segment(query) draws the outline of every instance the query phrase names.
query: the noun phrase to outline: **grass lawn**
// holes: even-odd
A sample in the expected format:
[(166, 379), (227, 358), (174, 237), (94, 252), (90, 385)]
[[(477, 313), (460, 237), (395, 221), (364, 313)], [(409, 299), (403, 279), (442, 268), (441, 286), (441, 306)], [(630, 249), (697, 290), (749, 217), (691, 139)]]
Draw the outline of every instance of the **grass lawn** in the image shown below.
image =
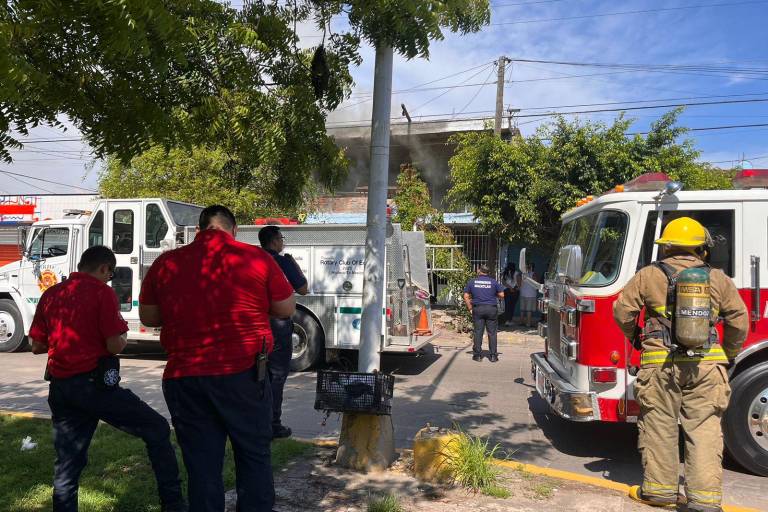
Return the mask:
[[(159, 512), (159, 506), (154, 476), (141, 440), (123, 433), (107, 425), (100, 424), (89, 449), (89, 462), (81, 477), (79, 497), (80, 512)], [(0, 511), (26, 512), (51, 510), (53, 466), (55, 458), (50, 420), (14, 417), (0, 414)], [(272, 447), (273, 468), (277, 470), (294, 459), (309, 455), (315, 449), (312, 445), (287, 439), (273, 442)], [(225, 486), (228, 490), (234, 487), (235, 477), (232, 453), (228, 445), (224, 469)], [(29, 435), (38, 445), (33, 451), (20, 451), (22, 439)], [(184, 481), (183, 488), (186, 495), (186, 481), (180, 452), (177, 446), (177, 454)]]

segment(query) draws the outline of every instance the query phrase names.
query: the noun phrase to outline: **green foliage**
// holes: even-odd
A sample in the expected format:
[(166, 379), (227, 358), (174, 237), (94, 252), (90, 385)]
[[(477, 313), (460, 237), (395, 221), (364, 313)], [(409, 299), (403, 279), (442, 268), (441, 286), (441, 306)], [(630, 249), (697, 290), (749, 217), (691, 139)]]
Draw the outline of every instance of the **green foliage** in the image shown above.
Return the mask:
[[(80, 511), (85, 512), (113, 512), (118, 511), (159, 512), (156, 485), (144, 445), (140, 439), (126, 434), (101, 423), (96, 432), (89, 450), (89, 459), (80, 481)], [(0, 458), (4, 461), (3, 470), (0, 474), (0, 511), (35, 512), (51, 509), (53, 463), (55, 456), (51, 433), (50, 420), (12, 417), (0, 414)], [(272, 443), (272, 456), (273, 470), (277, 471), (291, 461), (311, 454), (314, 449), (312, 445), (291, 440), (280, 440)], [(224, 463), (224, 482), (228, 489), (235, 485), (235, 474), (233, 454), (228, 445)], [(26, 436), (30, 436), (38, 445), (34, 450), (20, 452), (21, 441)], [(186, 481), (186, 474), (182, 471), (182, 478)], [(179, 451), (176, 456), (181, 460)]]
[(272, 196), (267, 193), (275, 184), (267, 181), (268, 176), (260, 175), (250, 176), (246, 181), (230, 169), (230, 160), (222, 150), (195, 147), (190, 150), (178, 149), (167, 151), (161, 147), (157, 146), (131, 160), (127, 166), (115, 158), (108, 158), (105, 166), (100, 173), (99, 189), (102, 196), (112, 198), (145, 197), (164, 197), (201, 205), (226, 204), (235, 214), (239, 222), (251, 223), (254, 218), (280, 214), (296, 216), (299, 212), (279, 209)]
[(501, 470), (494, 463), (494, 457), (499, 449), (499, 444), (489, 447), (489, 441), (469, 434), (463, 430), (459, 430), (457, 437), (452, 441), (444, 454), (446, 461), (446, 468), (456, 484), (474, 492), (485, 492), (491, 495), (499, 493)]
[(503, 486), (498, 485), (494, 485), (486, 488), (482, 489), (482, 493), (488, 496), (497, 498), (506, 499), (512, 496), (511, 491), (507, 488)]
[[(374, 45), (387, 44), (408, 58), (429, 56), (429, 41), (443, 39), (443, 29), (463, 33), (476, 31), (490, 20), (488, 0), (295, 0), (291, 3), (246, 1), (239, 11), (215, 0), (7, 0), (0, 12), (0, 158), (11, 162), (9, 150), (23, 147), (15, 134), (25, 135), (39, 124), (61, 127), (59, 115), (71, 119), (100, 158), (111, 155), (127, 165), (131, 159), (157, 145), (168, 148), (206, 146), (225, 152), (229, 175), (243, 187), (268, 183), (272, 188), (263, 193), (272, 194), (283, 208), (295, 207), (300, 196), (286, 191), (302, 191), (314, 183), (331, 189), (342, 181), (349, 163), (325, 132), (325, 116), (350, 95), (352, 81), (349, 68), (361, 62), (360, 50), (363, 39)], [(299, 50), (296, 29), (298, 23), (312, 23), (325, 34), (319, 47)], [(341, 32), (329, 33), (331, 18), (347, 17)]]
[(431, 206), (431, 196), (426, 183), (421, 178), (417, 169), (410, 164), (403, 164), (400, 168), (400, 172), (397, 179), (397, 189), (394, 200), (397, 210), (393, 220), (403, 226), (406, 230), (410, 230), (418, 223), (430, 222), (437, 214), (437, 210)]
[[(398, 209), (393, 221), (400, 223), (407, 230), (416, 225), (423, 230), (426, 243), (432, 245), (458, 245), (452, 231), (442, 222), (442, 214), (431, 205), (431, 197), (426, 183), (421, 178), (417, 169), (408, 163), (402, 166), (397, 179), (397, 190), (395, 196), (395, 204)], [(442, 296), (452, 296), (459, 315), (463, 322), (460, 330), (471, 322), (471, 315), (461, 299), (464, 286), (473, 275), (469, 261), (459, 247), (453, 250), (446, 248), (435, 250), (435, 268), (455, 268), (459, 270), (435, 272), (437, 276), (448, 281)]]
[(568, 121), (559, 118), (539, 128), (535, 135), (506, 142), (488, 133), (459, 134), (452, 139), (459, 146), (450, 161), (452, 185), (448, 198), (456, 205), (468, 205), (486, 230), (515, 242), (538, 245), (546, 249), (553, 245), (558, 235), (560, 217), (582, 197), (599, 194), (646, 172), (665, 172), (673, 178), (682, 180), (687, 189), (730, 188), (728, 173), (695, 162), (699, 155), (691, 140), (677, 141), (687, 130), (676, 125), (680, 109), (667, 113), (654, 123), (648, 136), (628, 136), (627, 131), (633, 122), (620, 115), (610, 126), (597, 122)]
[(400, 504), (397, 496), (391, 494), (387, 494), (382, 496), (370, 496), (368, 502), (366, 509), (367, 512), (405, 512), (405, 509)]

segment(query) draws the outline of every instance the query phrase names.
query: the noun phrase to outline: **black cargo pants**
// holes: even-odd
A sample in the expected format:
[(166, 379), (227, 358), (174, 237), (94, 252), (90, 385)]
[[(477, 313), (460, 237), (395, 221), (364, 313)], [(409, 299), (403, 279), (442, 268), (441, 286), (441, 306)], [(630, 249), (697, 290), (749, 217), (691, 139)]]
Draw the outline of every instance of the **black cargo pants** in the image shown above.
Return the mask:
[(268, 358), (268, 369), (272, 394), (272, 420), (273, 430), (281, 425), (282, 406), (283, 398), (283, 392), (286, 381), (290, 371), (290, 365), (292, 357), (292, 347), (293, 325), (292, 318), (284, 319), (271, 318), (270, 323), (274, 341), (274, 347)]
[(170, 429), (166, 419), (128, 389), (118, 387), (108, 390), (98, 386), (88, 373), (64, 379), (51, 379), (48, 401), (52, 414), (53, 438), (57, 455), (54, 467), (53, 511), (58, 512), (76, 512), (78, 508), (78, 496), (79, 478), (87, 463), (87, 452), (99, 420), (103, 421), (122, 431), (140, 438), (144, 441), (157, 483), (160, 502), (164, 509), (181, 509), (183, 502), (176, 455), (170, 441)]
[(474, 338), (473, 351), (474, 355), (481, 355), (482, 351), (482, 344), (484, 331), (487, 331), (488, 335), (490, 355), (497, 355), (498, 309), (496, 305), (488, 305), (480, 304), (474, 306), (472, 311), (474, 331)]

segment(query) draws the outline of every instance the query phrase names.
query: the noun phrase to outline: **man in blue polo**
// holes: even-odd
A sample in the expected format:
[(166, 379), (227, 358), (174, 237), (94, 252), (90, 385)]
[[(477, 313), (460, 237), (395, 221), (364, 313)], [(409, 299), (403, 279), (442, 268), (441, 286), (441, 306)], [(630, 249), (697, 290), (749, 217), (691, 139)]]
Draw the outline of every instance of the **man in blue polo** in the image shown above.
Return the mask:
[(497, 299), (504, 297), (504, 287), (489, 275), (489, 268), (482, 263), (477, 270), (477, 277), (470, 279), (464, 289), (463, 298), (468, 309), (472, 315), (474, 330), (473, 361), (482, 361), (482, 348), (483, 334), (487, 329), (489, 344), (489, 361), (498, 362), (497, 344), (498, 312)]
[[(273, 438), (282, 438), (289, 437), (292, 433), (291, 429), (283, 425), (281, 419), (282, 413), (283, 391), (290, 369), (292, 353), (293, 322), (291, 318), (282, 318), (271, 316), (270, 323), (274, 340), (274, 348), (268, 358), (268, 368), (273, 400), (272, 404), (273, 412), (272, 426), (273, 432)], [(259, 232), (259, 239), (261, 247), (267, 251), (275, 260), (283, 272), (296, 293), (303, 295), (308, 294), (308, 285), (307, 280), (297, 263), (290, 254), (282, 254), (284, 247), (284, 238), (278, 226), (271, 225), (263, 227)]]

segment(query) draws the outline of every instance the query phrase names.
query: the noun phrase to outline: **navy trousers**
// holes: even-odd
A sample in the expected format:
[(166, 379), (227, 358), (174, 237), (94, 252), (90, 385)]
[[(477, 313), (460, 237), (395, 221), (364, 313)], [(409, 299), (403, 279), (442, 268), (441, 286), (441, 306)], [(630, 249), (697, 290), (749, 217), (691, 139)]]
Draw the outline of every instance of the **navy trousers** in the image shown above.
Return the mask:
[(473, 306), (472, 314), (473, 318), (474, 333), (473, 340), (473, 351), (474, 355), (481, 355), (482, 351), (482, 344), (484, 332), (487, 331), (489, 343), (489, 349), (490, 355), (497, 355), (498, 309), (496, 305), (486, 305), (480, 304)]
[(270, 322), (274, 340), (274, 350), (269, 354), (268, 365), (268, 369), (272, 394), (272, 420), (273, 428), (281, 426), (282, 405), (283, 399), (283, 392), (286, 381), (290, 371), (290, 364), (292, 356), (292, 345), (293, 323), (292, 319), (270, 319)]
[(223, 512), (225, 503), (224, 496), (225, 492), (222, 474), (227, 436), (232, 443), (236, 473), (237, 512), (271, 512), (275, 498), (271, 463), (272, 417), (271, 395), (268, 377), (260, 384), (255, 381), (252, 369), (238, 374), (167, 379), (163, 381), (163, 390), (188, 474), (189, 512)]
[(87, 451), (99, 421), (103, 421), (122, 431), (140, 438), (144, 441), (156, 479), (161, 503), (163, 509), (181, 508), (183, 502), (176, 455), (170, 441), (170, 430), (167, 420), (128, 389), (118, 387), (112, 391), (98, 387), (93, 378), (86, 374), (64, 379), (53, 379), (50, 384), (48, 402), (52, 413), (53, 439), (57, 456), (54, 467), (53, 511), (58, 512), (73, 512), (78, 510), (78, 496), (79, 478), (87, 463)]

